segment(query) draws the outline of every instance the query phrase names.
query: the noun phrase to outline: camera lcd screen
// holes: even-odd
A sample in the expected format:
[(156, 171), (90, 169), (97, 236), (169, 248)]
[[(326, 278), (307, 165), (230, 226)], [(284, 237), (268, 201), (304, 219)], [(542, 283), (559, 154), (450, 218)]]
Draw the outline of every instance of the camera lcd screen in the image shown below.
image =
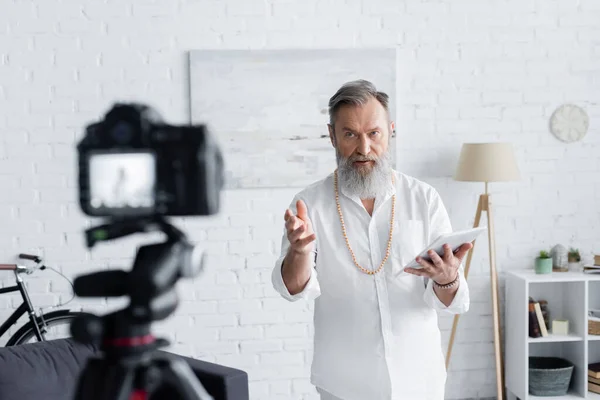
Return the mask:
[(133, 212), (151, 209), (155, 206), (156, 162), (154, 154), (147, 152), (140, 152), (136, 153), (112, 153), (94, 154), (90, 156), (89, 163), (90, 206), (99, 211), (120, 209)]

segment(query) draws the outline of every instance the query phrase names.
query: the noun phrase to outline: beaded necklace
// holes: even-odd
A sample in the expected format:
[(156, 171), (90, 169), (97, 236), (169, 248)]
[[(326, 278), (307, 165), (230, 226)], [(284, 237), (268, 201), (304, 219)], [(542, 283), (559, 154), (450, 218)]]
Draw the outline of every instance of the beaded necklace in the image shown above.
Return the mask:
[[(348, 239), (343, 216), (339, 200), (338, 183), (338, 172), (336, 168), (334, 178), (335, 198), (343, 235), (348, 249), (350, 253), (354, 263), (358, 269), (364, 273), (371, 275), (377, 274), (383, 267), (389, 257), (390, 253), (393, 235), (393, 230), (395, 214), (396, 193), (392, 197), (392, 207), (390, 225), (389, 237), (386, 250), (386, 254), (379, 267), (375, 270), (369, 270), (359, 265), (357, 261)], [(394, 184), (394, 177), (392, 173), (392, 184)]]

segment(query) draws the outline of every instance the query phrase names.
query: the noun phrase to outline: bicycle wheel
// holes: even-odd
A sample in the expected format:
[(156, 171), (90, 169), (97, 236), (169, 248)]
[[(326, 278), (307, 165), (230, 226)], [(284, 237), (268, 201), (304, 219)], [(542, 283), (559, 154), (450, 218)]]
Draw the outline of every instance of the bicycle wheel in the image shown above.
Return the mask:
[[(41, 315), (36, 318), (45, 340), (52, 340), (72, 337), (70, 331), (71, 322), (78, 316), (85, 313), (79, 312), (75, 312), (67, 310), (60, 310)], [(7, 342), (5, 346), (10, 346), (24, 344), (30, 342), (38, 342), (33, 325), (30, 320), (16, 332)]]

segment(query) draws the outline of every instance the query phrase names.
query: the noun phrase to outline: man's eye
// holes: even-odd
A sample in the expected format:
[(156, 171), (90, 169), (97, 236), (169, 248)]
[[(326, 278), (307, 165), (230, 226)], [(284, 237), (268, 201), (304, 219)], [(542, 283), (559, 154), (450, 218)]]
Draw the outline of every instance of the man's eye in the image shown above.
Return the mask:
[(345, 136), (350, 136), (354, 134), (351, 132), (347, 132), (346, 131)]
[(371, 132), (371, 135), (376, 135), (380, 132), (378, 131), (375, 131)]

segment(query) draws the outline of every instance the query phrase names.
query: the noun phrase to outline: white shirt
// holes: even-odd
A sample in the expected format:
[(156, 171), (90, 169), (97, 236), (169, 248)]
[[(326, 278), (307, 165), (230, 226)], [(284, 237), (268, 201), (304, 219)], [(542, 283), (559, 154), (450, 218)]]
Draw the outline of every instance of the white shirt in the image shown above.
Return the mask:
[(273, 287), (287, 300), (296, 301), (300, 299), (315, 300), (314, 315), (314, 340), (311, 383), (344, 400), (443, 400), (446, 375), (441, 337), (437, 322), (437, 311), (454, 314), (467, 312), (470, 303), (469, 292), (462, 265), (460, 269), (460, 286), (453, 301), (448, 308), (437, 297), (429, 280), (404, 272), (402, 268), (439, 235), (452, 230), (447, 212), (437, 191), (426, 183), (395, 171), (395, 188), (391, 183), (386, 195), (376, 198), (372, 217), (368, 213), (357, 196), (349, 196), (341, 187), (339, 198), (349, 242), (359, 264), (366, 269), (376, 270), (385, 256), (390, 228), (392, 196), (396, 192), (395, 218), (390, 256), (380, 273), (372, 275), (365, 274), (354, 265), (343, 235), (335, 201), (333, 173), (300, 191), (291, 202), (290, 209), (296, 214), (296, 200), (301, 199), (305, 202), (316, 237), (313, 250), (314, 260), (309, 281), (301, 293), (291, 295), (282, 281), (281, 266), (289, 246), (285, 229), (282, 239), (281, 254), (276, 262), (272, 276)]

